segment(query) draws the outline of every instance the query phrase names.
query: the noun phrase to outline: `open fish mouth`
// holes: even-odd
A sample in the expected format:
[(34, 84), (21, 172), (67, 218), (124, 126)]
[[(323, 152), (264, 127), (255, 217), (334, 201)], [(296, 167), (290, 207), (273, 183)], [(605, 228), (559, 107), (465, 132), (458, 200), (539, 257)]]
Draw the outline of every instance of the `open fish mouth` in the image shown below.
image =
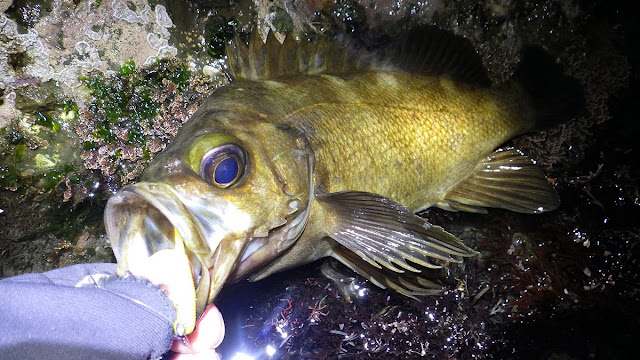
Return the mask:
[[(110, 198), (105, 210), (105, 227), (118, 262), (118, 270), (121, 275), (135, 267), (136, 262), (149, 257), (161, 250), (180, 248), (185, 238), (191, 244), (203, 245), (202, 251), (206, 245), (203, 240), (203, 235), (194, 222), (191, 214), (169, 185), (145, 183), (141, 183), (125, 188)], [(186, 251), (191, 262), (194, 279), (198, 282), (202, 268), (195, 253), (189, 250), (194, 246), (187, 246)]]
[[(123, 189), (110, 198), (105, 209), (105, 222), (106, 230), (118, 263), (118, 272), (120, 276), (130, 275), (150, 279), (147, 268), (160, 257), (167, 262), (166, 268), (174, 272), (160, 279), (158, 285), (168, 287), (169, 297), (176, 307), (177, 313), (176, 327), (184, 327), (187, 334), (194, 329), (196, 315), (204, 310), (210, 297), (211, 285), (211, 277), (214, 267), (212, 255), (220, 251), (219, 245), (225, 233), (220, 216), (214, 212), (206, 210), (205, 205), (182, 195), (168, 184), (142, 182)], [(226, 264), (217, 264), (222, 269), (216, 273), (217, 283), (224, 283), (232, 265)]]

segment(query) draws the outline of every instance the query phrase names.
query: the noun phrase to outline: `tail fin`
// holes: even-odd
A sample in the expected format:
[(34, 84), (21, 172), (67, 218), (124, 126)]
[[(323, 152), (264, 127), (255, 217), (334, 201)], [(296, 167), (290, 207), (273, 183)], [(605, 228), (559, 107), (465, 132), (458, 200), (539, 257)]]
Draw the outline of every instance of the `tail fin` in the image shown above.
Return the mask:
[(584, 113), (585, 103), (583, 89), (576, 80), (564, 74), (562, 66), (555, 61), (541, 49), (532, 47), (525, 50), (520, 64), (512, 79), (519, 82), (531, 98), (535, 113), (535, 129), (546, 128), (571, 119)]

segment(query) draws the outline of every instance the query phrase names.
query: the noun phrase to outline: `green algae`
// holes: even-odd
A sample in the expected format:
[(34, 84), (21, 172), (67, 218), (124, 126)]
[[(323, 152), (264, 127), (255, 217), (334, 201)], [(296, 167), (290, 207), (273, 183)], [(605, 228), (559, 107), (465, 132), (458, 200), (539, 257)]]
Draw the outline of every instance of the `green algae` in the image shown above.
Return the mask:
[(96, 71), (80, 78), (88, 93), (83, 114), (75, 130), (80, 138), (83, 164), (86, 169), (99, 170), (104, 178), (101, 187), (116, 189), (132, 181), (140, 175), (153, 155), (164, 148), (168, 141), (190, 114), (186, 109), (209, 94), (200, 93), (208, 88), (197, 75), (193, 75), (187, 63), (171, 60), (156, 60), (149, 65), (138, 67), (131, 61), (126, 62), (116, 71), (108, 75)]
[[(79, 78), (92, 93), (88, 103), (88, 110), (95, 118), (95, 130), (93, 134), (94, 140), (84, 140), (84, 149), (93, 149), (99, 144), (116, 144), (124, 140), (124, 144), (145, 148), (147, 140), (146, 130), (153, 128), (153, 120), (158, 114), (162, 102), (153, 97), (164, 88), (167, 81), (175, 85), (178, 91), (185, 90), (191, 74), (186, 65), (164, 60), (157, 62), (145, 69), (137, 69), (133, 61), (125, 62), (115, 76), (108, 77), (101, 73)], [(123, 130), (127, 133), (124, 139), (118, 137), (117, 130)]]
[(53, 117), (49, 114), (45, 112), (36, 112), (35, 115), (35, 124), (37, 125), (44, 126), (50, 128), (53, 133), (59, 132), (61, 128), (59, 122)]
[[(0, 165), (0, 187), (7, 189), (15, 189), (19, 186), (20, 182), (20, 178), (19, 173), (14, 165), (8, 164), (10, 165)], [(1, 151), (0, 155), (4, 155)]]
[(135, 70), (136, 66), (134, 61), (133, 60), (129, 60), (122, 65), (118, 72), (120, 75), (124, 76), (129, 75), (135, 73)]
[(51, 190), (57, 186), (63, 178), (61, 173), (57, 171), (53, 170), (44, 173), (41, 179), (41, 184), (44, 189)]
[(228, 19), (222, 16), (217, 16), (208, 22), (206, 31), (208, 39), (205, 46), (207, 53), (212, 57), (216, 59), (220, 59), (224, 57), (225, 53), (225, 46), (230, 43), (237, 24), (236, 19)]

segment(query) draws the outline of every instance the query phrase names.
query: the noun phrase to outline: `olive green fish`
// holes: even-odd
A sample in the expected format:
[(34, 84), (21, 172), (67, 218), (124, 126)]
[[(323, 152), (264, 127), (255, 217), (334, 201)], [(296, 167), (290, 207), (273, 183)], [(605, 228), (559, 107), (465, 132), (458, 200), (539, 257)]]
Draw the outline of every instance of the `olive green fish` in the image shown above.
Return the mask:
[(179, 309), (178, 322), (182, 332), (190, 333), (197, 312), (213, 301), (225, 283), (247, 278), (253, 280), (325, 257), (334, 257), (380, 287), (390, 287), (408, 296), (429, 294), (441, 287), (418, 275), (423, 271), (476, 254), (453, 235), (415, 215), (419, 211), (435, 206), (452, 211), (485, 212), (488, 206), (526, 213), (538, 213), (555, 209), (559, 202), (555, 190), (535, 163), (516, 149), (496, 149), (508, 140), (532, 129), (539, 114), (523, 84), (515, 80), (498, 87), (490, 87), (476, 55), (464, 41), (435, 30), (429, 37), (406, 41), (386, 56), (357, 54), (326, 42), (295, 41), (290, 35), (281, 45), (271, 34), (264, 43), (255, 33), (248, 46), (237, 39), (227, 52), (232, 82), (214, 93), (183, 127), (168, 148), (153, 161), (139, 183), (122, 189), (109, 200), (105, 215), (106, 228), (118, 261), (120, 274), (134, 273), (158, 252), (171, 251), (186, 270), (180, 273), (191, 295), (177, 295), (172, 299)]

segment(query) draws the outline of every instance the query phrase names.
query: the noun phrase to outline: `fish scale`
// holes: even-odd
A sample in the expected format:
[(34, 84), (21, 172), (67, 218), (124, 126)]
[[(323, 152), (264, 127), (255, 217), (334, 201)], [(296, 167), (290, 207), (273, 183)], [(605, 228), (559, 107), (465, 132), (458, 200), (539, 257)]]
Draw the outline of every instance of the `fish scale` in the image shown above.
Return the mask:
[[(440, 79), (399, 72), (389, 72), (384, 75), (385, 81), (375, 81), (381, 73), (364, 73), (360, 75), (351, 75), (339, 81), (326, 77), (314, 80), (314, 90), (321, 94), (330, 94), (286, 114), (286, 121), (299, 128), (308, 135), (316, 156), (316, 183), (328, 193), (352, 189), (358, 183), (359, 189), (387, 196), (416, 211), (439, 202), (449, 188), (468, 176), (477, 162), (507, 140), (527, 130), (532, 124), (521, 124), (521, 115), (509, 110), (523, 107), (515, 97), (492, 97), (496, 92), (492, 89), (470, 89), (462, 87), (439, 87)], [(279, 79), (292, 94), (300, 92), (299, 79)], [(332, 95), (346, 92), (353, 94), (342, 100)], [(394, 78), (395, 87), (387, 86), (389, 78)], [(436, 95), (428, 90), (438, 87)], [(372, 172), (380, 175), (372, 179)], [(474, 100), (465, 100), (473, 94)], [(397, 94), (411, 94), (405, 97)]]

